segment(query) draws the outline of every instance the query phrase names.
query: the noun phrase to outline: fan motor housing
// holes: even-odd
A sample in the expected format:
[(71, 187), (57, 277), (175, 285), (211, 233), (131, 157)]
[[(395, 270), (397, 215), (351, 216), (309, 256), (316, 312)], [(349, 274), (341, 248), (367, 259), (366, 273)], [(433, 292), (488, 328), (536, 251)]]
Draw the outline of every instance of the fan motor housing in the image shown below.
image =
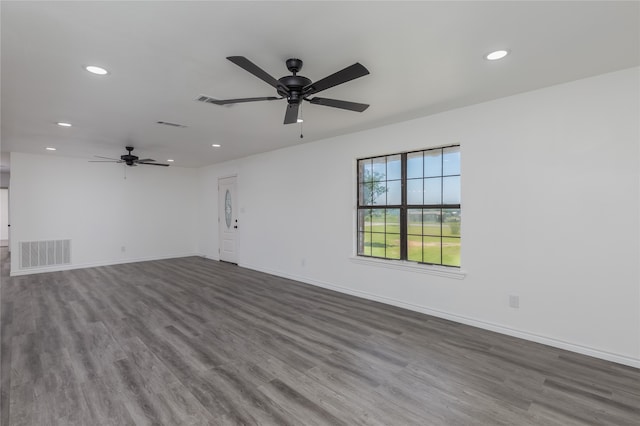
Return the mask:
[(310, 85), (312, 81), (304, 76), (292, 75), (283, 77), (278, 80), (282, 85), (288, 88), (289, 92), (288, 95), (285, 91), (278, 90), (278, 94), (281, 96), (286, 97), (289, 104), (299, 104), (302, 100), (302, 89), (306, 86)]
[(303, 61), (299, 59), (295, 58), (291, 58), (286, 61), (286, 63), (287, 69), (295, 75), (295, 74), (301, 70), (303, 65)]

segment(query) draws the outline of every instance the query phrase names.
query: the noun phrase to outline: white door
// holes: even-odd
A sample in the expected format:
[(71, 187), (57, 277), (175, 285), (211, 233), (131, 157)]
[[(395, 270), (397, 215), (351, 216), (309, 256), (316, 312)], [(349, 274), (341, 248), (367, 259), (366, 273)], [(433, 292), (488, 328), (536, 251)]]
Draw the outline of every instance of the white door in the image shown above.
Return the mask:
[(219, 254), (220, 260), (233, 263), (237, 263), (237, 238), (238, 224), (236, 186), (236, 176), (219, 179), (218, 190), (218, 197), (219, 215), (218, 219), (219, 227)]

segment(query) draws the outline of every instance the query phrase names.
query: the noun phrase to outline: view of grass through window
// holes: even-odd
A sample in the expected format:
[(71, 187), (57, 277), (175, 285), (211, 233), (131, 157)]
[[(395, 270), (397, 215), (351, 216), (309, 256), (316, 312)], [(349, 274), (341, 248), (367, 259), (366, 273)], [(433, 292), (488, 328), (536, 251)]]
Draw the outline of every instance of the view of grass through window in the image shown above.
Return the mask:
[(460, 197), (460, 146), (447, 147), (362, 159), (358, 160), (358, 255), (459, 267), (461, 240), (460, 234), (461, 220)]

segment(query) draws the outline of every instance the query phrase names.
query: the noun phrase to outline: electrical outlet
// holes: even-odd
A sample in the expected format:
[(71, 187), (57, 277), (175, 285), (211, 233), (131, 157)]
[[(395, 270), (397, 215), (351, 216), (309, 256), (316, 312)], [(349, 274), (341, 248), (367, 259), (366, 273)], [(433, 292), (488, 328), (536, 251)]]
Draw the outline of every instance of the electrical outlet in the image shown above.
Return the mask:
[(516, 309), (519, 309), (519, 296), (515, 295), (509, 295), (509, 307)]

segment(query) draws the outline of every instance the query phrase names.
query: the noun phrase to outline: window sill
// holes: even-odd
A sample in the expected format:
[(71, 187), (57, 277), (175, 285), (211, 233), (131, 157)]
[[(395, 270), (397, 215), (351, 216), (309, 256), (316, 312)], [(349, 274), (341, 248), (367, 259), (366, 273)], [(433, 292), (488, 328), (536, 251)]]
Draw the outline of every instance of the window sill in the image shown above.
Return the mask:
[(358, 256), (351, 256), (350, 261), (354, 263), (380, 267), (427, 274), (462, 280), (467, 276), (466, 271), (452, 267), (446, 267), (433, 265), (421, 264), (413, 262), (373, 258)]

